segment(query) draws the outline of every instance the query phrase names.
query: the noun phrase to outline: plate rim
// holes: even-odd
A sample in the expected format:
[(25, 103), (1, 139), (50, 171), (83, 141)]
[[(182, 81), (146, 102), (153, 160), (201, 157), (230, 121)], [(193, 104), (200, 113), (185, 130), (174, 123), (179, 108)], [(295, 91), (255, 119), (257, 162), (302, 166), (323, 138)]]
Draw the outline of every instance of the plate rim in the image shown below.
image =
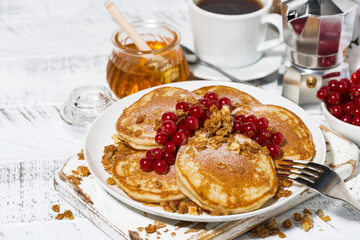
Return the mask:
[[(91, 135), (94, 128), (105, 116), (115, 109), (120, 108), (122, 113), (124, 108), (129, 106), (145, 94), (159, 87), (170, 86), (183, 88), (191, 91), (201, 87), (215, 85), (223, 85), (233, 87), (245, 92), (252, 90), (267, 93), (283, 101), (283, 103), (279, 106), (290, 105), (292, 112), (295, 108), (296, 112), (300, 111), (301, 115), (306, 117), (306, 121), (302, 120), (308, 128), (314, 130), (316, 135), (311, 131), (312, 136), (321, 141), (314, 144), (317, 149), (315, 157), (320, 159), (323, 164), (325, 160), (326, 150), (325, 140), (317, 122), (302, 108), (289, 100), (277, 94), (264, 89), (239, 83), (218, 81), (196, 80), (190, 81), (166, 84), (146, 89), (133, 94), (117, 101), (108, 108), (94, 120), (86, 136), (84, 144), (84, 153), (86, 163), (91, 173), (103, 189), (120, 201), (139, 210), (159, 216), (177, 220), (200, 222), (215, 222), (232, 221), (260, 215), (272, 211), (278, 207), (282, 207), (298, 196), (308, 188), (298, 186), (299, 189), (292, 193), (290, 196), (279, 202), (276, 202), (271, 205), (250, 212), (221, 216), (199, 215), (197, 216), (186, 214), (171, 213), (157, 207), (147, 206), (143, 203), (132, 199), (130, 197), (126, 198), (120, 195), (117, 191), (123, 192), (127, 196), (125, 192), (116, 186), (111, 186), (97, 176), (96, 169), (93, 169), (92, 159), (89, 155), (88, 146), (92, 136)], [(130, 103), (124, 104), (124, 103), (130, 99)], [(116, 133), (115, 127), (113, 135)], [(101, 159), (97, 162), (101, 164)], [(262, 103), (266, 105), (270, 103)], [(311, 123), (311, 127), (307, 125)], [(119, 114), (115, 121), (120, 116)], [(108, 138), (111, 139), (111, 134)], [(319, 148), (321, 152), (318, 151)]]

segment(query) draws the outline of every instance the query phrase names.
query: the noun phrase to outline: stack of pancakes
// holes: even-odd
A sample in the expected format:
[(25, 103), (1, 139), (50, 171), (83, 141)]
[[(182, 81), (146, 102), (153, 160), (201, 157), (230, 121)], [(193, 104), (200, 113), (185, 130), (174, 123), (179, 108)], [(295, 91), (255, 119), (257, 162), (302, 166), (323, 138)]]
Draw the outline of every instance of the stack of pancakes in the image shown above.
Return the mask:
[(141, 170), (139, 161), (146, 155), (146, 150), (161, 146), (157, 145), (154, 139), (163, 113), (175, 110), (176, 103), (180, 101), (195, 101), (205, 95), (209, 91), (217, 93), (219, 97), (229, 97), (232, 102), (233, 114), (253, 114), (258, 117), (266, 117), (269, 121), (269, 125), (274, 129), (283, 133), (286, 142), (281, 146), (283, 158), (310, 160), (315, 156), (315, 148), (309, 131), (299, 117), (287, 109), (272, 105), (263, 105), (253, 97), (237, 89), (225, 86), (212, 86), (198, 89), (192, 92), (183, 89), (172, 87), (166, 87), (158, 88), (145, 95), (129, 107), (123, 111), (116, 124), (117, 136), (120, 141), (118, 145), (125, 145), (130, 147), (118, 147), (114, 156), (109, 156), (114, 160), (111, 164), (111, 172), (118, 186), (132, 198), (138, 201), (156, 203), (189, 198), (205, 210), (212, 211), (220, 206), (230, 213), (239, 213), (259, 209), (264, 203), (275, 195), (278, 185), (276, 172), (273, 160), (264, 149), (251, 139), (241, 134), (231, 134), (231, 141), (220, 143), (215, 149), (209, 146), (199, 150), (195, 145), (199, 136), (194, 136), (191, 141), (179, 148), (175, 165), (171, 165), (168, 172), (161, 174)]

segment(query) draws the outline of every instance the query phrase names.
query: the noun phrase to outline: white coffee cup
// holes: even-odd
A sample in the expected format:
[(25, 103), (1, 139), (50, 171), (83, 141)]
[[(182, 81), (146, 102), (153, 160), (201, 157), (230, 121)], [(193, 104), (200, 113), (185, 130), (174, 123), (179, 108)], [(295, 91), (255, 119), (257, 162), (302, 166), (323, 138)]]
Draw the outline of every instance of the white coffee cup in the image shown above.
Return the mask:
[[(283, 43), (283, 38), (282, 19), (280, 14), (269, 14), (269, 10), (272, 5), (272, 0), (259, 0), (263, 3), (263, 7), (257, 11), (246, 14), (234, 15), (227, 15), (214, 13), (201, 9), (197, 4), (200, 0), (189, 0), (189, 5), (191, 25), (195, 46), (195, 50), (201, 59), (221, 67), (228, 68), (238, 68), (250, 65), (258, 60), (262, 57), (264, 51), (275, 47)], [(274, 25), (280, 34), (278, 38), (265, 41), (268, 24)]]

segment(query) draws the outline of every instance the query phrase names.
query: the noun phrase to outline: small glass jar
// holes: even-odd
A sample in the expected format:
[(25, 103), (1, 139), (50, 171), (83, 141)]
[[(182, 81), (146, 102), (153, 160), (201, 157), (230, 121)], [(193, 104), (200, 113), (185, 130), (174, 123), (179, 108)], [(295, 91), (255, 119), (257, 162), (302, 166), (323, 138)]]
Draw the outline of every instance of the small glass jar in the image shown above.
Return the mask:
[(177, 30), (167, 24), (155, 21), (141, 21), (132, 23), (132, 25), (135, 29), (146, 42), (152, 50), (146, 51), (141, 51), (136, 47), (134, 43), (122, 29), (116, 30), (112, 37), (112, 42), (114, 47), (107, 66), (107, 81), (110, 88), (119, 99), (143, 89), (168, 83), (175, 82), (184, 81), (188, 79), (189, 75), (188, 65), (180, 46), (180, 35)]

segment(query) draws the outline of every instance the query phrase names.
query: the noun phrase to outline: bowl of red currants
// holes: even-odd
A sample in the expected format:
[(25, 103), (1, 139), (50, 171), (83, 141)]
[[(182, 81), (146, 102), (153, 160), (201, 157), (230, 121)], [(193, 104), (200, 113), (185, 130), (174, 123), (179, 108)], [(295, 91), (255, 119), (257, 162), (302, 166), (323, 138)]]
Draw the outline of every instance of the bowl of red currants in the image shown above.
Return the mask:
[(360, 69), (359, 69), (351, 75), (351, 80), (344, 78), (340, 80), (330, 80), (327, 85), (320, 88), (317, 93), (317, 97), (322, 101), (321, 106), (326, 120), (331, 128), (338, 133), (352, 141), (360, 147)]

